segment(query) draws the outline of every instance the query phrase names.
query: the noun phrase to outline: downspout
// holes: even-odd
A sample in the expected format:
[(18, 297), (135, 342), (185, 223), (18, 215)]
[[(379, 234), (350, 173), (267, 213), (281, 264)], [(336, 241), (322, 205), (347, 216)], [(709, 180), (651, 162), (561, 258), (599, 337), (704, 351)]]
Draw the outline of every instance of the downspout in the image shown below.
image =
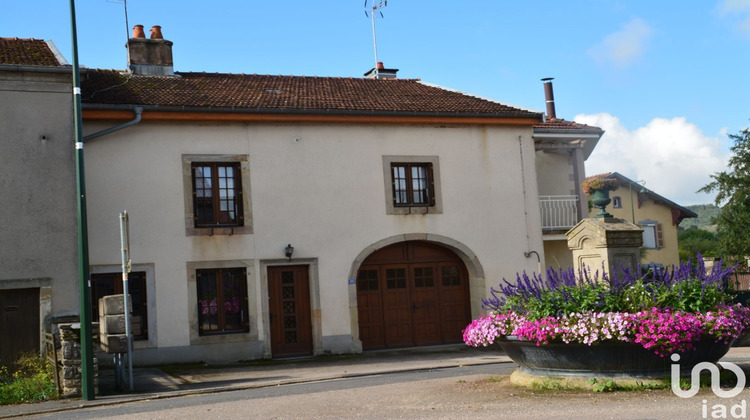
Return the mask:
[(143, 108), (138, 106), (132, 109), (136, 117), (132, 120), (124, 123), (89, 135), (83, 137), (83, 142), (89, 141), (102, 136), (107, 135), (112, 133), (137, 124), (141, 121)]

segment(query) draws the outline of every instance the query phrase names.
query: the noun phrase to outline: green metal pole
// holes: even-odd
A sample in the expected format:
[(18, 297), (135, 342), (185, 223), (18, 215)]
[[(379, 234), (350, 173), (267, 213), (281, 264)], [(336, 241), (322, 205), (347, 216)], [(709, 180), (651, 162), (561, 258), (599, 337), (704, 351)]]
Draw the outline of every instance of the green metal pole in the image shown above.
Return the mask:
[(94, 400), (95, 396), (92, 331), (91, 318), (91, 288), (89, 275), (88, 244), (84, 163), (80, 81), (77, 42), (77, 33), (75, 7), (75, 0), (70, 0), (73, 73), (74, 128), (75, 138), (77, 198), (78, 206), (77, 217), (78, 227), (79, 281), (79, 293), (81, 340), (81, 372), (82, 388), (81, 392), (83, 400)]

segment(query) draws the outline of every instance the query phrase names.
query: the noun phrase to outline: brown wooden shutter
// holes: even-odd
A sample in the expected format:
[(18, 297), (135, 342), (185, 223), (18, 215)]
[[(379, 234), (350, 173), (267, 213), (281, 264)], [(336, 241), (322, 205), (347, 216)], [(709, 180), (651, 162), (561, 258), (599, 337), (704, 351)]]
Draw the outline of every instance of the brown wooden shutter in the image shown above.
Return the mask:
[(661, 223), (657, 223), (655, 227), (656, 235), (656, 242), (657, 248), (664, 248), (664, 242), (663, 227)]

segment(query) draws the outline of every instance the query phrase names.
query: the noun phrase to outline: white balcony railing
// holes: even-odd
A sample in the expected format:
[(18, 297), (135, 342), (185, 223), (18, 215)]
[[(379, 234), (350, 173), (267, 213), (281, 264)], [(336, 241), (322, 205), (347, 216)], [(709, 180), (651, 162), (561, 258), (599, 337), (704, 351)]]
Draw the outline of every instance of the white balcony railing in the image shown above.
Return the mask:
[(557, 195), (555, 196), (540, 196), (539, 199), (542, 221), (542, 228), (548, 230), (553, 230), (568, 229), (573, 227), (579, 222), (578, 209), (578, 197), (573, 195)]

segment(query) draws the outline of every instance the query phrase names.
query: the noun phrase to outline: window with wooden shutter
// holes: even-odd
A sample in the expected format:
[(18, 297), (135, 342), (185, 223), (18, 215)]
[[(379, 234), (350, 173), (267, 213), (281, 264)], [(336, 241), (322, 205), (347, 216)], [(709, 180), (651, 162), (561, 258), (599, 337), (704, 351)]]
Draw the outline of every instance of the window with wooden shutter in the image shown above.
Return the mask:
[(238, 268), (206, 269), (200, 269), (196, 271), (197, 287), (199, 335), (249, 332), (247, 285), (246, 268)]
[(657, 248), (664, 248), (664, 241), (663, 224), (659, 223), (655, 225), (656, 244)]
[(434, 180), (432, 167), (432, 163), (391, 163), (393, 202), (394, 207), (414, 207), (419, 206), (426, 207), (435, 205)]
[(192, 178), (195, 227), (243, 226), (244, 221), (240, 163), (236, 162), (223, 163), (211, 162), (193, 162), (192, 167)]

